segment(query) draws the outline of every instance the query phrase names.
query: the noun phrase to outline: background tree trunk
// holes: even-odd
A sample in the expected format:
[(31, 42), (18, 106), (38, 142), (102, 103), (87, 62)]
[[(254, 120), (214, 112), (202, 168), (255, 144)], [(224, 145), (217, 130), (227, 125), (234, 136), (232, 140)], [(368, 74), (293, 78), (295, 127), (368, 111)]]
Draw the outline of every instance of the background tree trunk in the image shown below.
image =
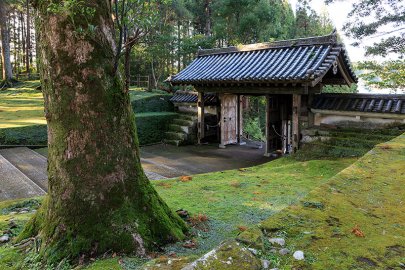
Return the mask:
[[(113, 70), (116, 53), (113, 23), (111, 19), (111, 1), (88, 0), (82, 4), (94, 11), (94, 16), (77, 13), (72, 15), (74, 20), (62, 13), (52, 13), (46, 8), (52, 1), (37, 1), (35, 8), (39, 15), (37, 22), (39, 68), (45, 103), (45, 113), (48, 125), (48, 164), (49, 194), (44, 204), (22, 233), (20, 239), (37, 232), (43, 240), (42, 254), (49, 262), (55, 262), (64, 257), (78, 258), (85, 255), (94, 256), (109, 250), (120, 252), (135, 253), (142, 256), (147, 251), (161, 244), (182, 239), (186, 230), (185, 224), (160, 198), (144, 174), (140, 162), (138, 143), (134, 117), (130, 104), (129, 95), (124, 90), (121, 73)], [(89, 24), (97, 26), (91, 29), (87, 28)], [(81, 27), (85, 31), (75, 31)], [(84, 7), (77, 10), (88, 10)]]
[[(125, 73), (125, 92), (129, 92), (130, 85), (131, 81), (130, 62), (130, 61), (132, 46), (129, 45), (125, 47), (124, 67)], [(138, 86), (139, 88), (139, 85)]]
[(31, 37), (30, 26), (31, 28), (30, 21), (30, 9), (29, 0), (26, 0), (26, 21), (27, 19), (26, 28), (26, 48), (25, 55), (26, 59), (25, 61), (26, 67), (26, 71), (29, 78), (30, 75), (30, 62), (31, 44)]
[(7, 8), (6, 4), (3, 0), (1, 1), (0, 2), (0, 23), (1, 39), (2, 47), (1, 45), (2, 52), (3, 74), (3, 78), (7, 81), (13, 80), (13, 76), (10, 55), (10, 40), (8, 28), (7, 23)]

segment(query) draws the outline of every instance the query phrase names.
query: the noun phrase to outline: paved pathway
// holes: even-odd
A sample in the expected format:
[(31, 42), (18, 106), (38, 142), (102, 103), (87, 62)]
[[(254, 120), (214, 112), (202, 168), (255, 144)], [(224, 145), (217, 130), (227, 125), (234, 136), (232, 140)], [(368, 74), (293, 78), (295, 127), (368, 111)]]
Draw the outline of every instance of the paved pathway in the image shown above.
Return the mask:
[(24, 198), (37, 196), (42, 195), (46, 193), (43, 189), (36, 184), (0, 154), (0, 201), (19, 198)]
[[(220, 149), (213, 145), (175, 147), (174, 146), (161, 144), (141, 148), (141, 162), (144, 169), (145, 173), (150, 180), (156, 180), (177, 177), (183, 175), (188, 175), (239, 168), (253, 166), (269, 161), (270, 159), (263, 157), (263, 150), (246, 146), (230, 146), (225, 149)], [(0, 149), (0, 201), (4, 200), (37, 196), (43, 195), (47, 192), (46, 158), (46, 154), (42, 155), (30, 149), (23, 147), (18, 148), (4, 149)]]

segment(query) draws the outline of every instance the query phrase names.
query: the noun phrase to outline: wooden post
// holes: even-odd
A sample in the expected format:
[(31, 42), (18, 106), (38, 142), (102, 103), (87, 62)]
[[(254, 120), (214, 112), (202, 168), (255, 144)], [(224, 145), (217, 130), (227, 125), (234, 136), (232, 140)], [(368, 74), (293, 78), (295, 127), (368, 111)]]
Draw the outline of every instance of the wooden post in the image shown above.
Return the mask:
[(204, 114), (205, 116), (204, 107), (204, 93), (202, 92), (198, 92), (198, 104), (197, 102), (198, 108), (198, 144), (201, 144), (201, 140), (204, 138), (204, 126), (205, 128), (204, 119)]
[(292, 130), (292, 135), (293, 139), (292, 144), (292, 150), (294, 154), (298, 149), (299, 147), (300, 133), (300, 119), (301, 99), (301, 95), (297, 94), (293, 94), (292, 115), (292, 119), (293, 123), (291, 124), (293, 125)]
[(281, 127), (282, 143), (282, 152), (283, 154), (287, 153), (287, 149), (288, 127), (288, 122), (287, 109), (287, 105), (285, 99), (284, 99), (280, 106), (280, 114), (282, 129)]
[(237, 143), (240, 144), (241, 140), (241, 114), (240, 103), (241, 101), (239, 93), (237, 96), (237, 113), (236, 111), (237, 117), (237, 127), (236, 125), (237, 133)]
[(270, 157), (271, 152), (270, 145), (270, 136), (271, 132), (270, 121), (271, 114), (270, 109), (270, 95), (266, 95), (266, 124), (265, 131), (266, 139), (265, 152), (264, 156), (269, 157)]
[(312, 103), (314, 98), (314, 94), (309, 94), (308, 97), (308, 102), (307, 106), (308, 114), (308, 128), (312, 128), (314, 125), (314, 113), (312, 113), (311, 108)]

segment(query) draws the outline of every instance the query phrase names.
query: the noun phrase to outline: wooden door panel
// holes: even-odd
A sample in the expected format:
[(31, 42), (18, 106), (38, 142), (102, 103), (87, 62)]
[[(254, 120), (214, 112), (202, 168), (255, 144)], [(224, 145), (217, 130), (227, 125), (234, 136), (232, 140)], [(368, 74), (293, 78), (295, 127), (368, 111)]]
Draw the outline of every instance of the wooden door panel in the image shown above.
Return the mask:
[(227, 95), (225, 94), (221, 96), (221, 144), (224, 145), (235, 143), (237, 142), (237, 123), (236, 125), (237, 117), (236, 113), (237, 109), (237, 95)]

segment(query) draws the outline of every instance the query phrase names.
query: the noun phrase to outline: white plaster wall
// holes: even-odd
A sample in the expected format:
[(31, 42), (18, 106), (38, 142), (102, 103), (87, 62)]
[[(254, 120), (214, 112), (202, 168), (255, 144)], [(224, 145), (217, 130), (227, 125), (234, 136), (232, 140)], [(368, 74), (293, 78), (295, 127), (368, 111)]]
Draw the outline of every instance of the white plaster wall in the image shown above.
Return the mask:
[[(197, 106), (191, 105), (179, 105), (181, 106), (176, 106), (180, 112), (190, 113), (194, 113), (197, 114)], [(215, 106), (206, 106), (204, 107), (205, 113), (212, 114), (217, 114), (217, 111)]]
[(321, 124), (325, 124), (341, 126), (359, 127), (364, 128), (370, 128), (383, 127), (388, 125), (403, 124), (405, 123), (405, 119), (398, 119), (380, 118), (374, 117), (354, 116), (356, 115), (351, 116), (343, 115), (328, 115), (316, 113), (315, 116), (315, 126), (320, 126)]

